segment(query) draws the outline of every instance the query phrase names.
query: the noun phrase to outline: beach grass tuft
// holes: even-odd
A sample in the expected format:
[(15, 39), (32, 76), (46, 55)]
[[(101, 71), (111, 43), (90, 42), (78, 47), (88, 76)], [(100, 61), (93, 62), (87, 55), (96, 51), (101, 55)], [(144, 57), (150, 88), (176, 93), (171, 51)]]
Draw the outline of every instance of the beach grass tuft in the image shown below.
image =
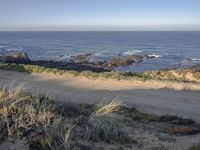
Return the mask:
[(55, 126), (59, 123), (61, 118), (55, 113), (54, 109), (51, 105), (49, 101), (50, 100), (45, 97), (41, 97), (37, 95), (31, 94), (27, 94), (23, 86), (23, 84), (13, 84), (10, 86), (6, 86), (1, 90), (2, 94), (1, 98), (0, 99), (0, 118), (3, 124), (3, 127), (5, 131), (6, 131), (5, 136), (13, 136), (13, 134), (21, 132), (27, 132), (32, 129), (37, 128), (41, 128), (45, 129), (49, 126)]
[(123, 122), (122, 122), (124, 117), (121, 115), (117, 114), (117, 113), (122, 105), (123, 104), (121, 100), (117, 99), (115, 99), (108, 103), (104, 102), (97, 105), (95, 110), (91, 114), (88, 119), (85, 126), (85, 138), (88, 140), (97, 141), (101, 140), (104, 141), (109, 142), (113, 140), (115, 141), (117, 140), (122, 142), (123, 141), (128, 139), (129, 137), (129, 135), (127, 131), (124, 126)]

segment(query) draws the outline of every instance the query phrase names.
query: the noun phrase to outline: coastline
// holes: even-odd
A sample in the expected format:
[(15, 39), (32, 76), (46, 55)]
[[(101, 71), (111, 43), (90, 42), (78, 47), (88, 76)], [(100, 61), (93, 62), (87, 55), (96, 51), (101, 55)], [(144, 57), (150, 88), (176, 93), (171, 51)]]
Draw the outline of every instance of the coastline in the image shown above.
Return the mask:
[[(108, 78), (89, 78), (85, 76), (74, 76), (70, 74), (60, 75), (61, 74), (43, 73), (32, 73), (20, 72), (18, 73), (26, 74), (32, 76), (36, 76), (41, 80), (64, 80), (72, 82), (74, 87), (84, 89), (84, 88), (88, 89), (99, 90), (106, 90), (115, 91), (120, 90), (141, 89), (156, 89), (154, 90), (161, 89), (169, 89), (177, 91), (185, 90), (196, 91), (200, 91), (200, 83), (186, 82), (187, 83), (182, 82), (172, 81), (165, 81), (153, 79), (145, 80), (132, 79), (130, 80), (120, 80)], [(19, 78), (19, 76), (15, 78), (15, 73), (18, 71), (0, 70), (0, 74), (5, 74), (5, 77), (2, 77), (6, 79), (6, 74), (11, 72), (16, 80), (22, 80), (26, 81), (26, 79)]]
[(50, 68), (36, 65), (22, 64), (0, 63), (0, 70), (14, 71), (27, 73), (32, 74), (40, 75), (41, 73), (46, 79), (50, 76), (54, 78), (61, 79), (77, 80), (77, 86), (80, 86), (82, 81), (88, 81), (86, 82), (94, 81), (102, 86), (98, 88), (103, 87), (110, 90), (115, 89), (132, 89), (136, 88), (147, 89), (160, 89), (164, 88), (176, 90), (189, 90), (200, 91), (200, 87), (199, 70), (198, 72), (199, 66), (195, 66), (189, 69), (181, 70), (158, 70), (145, 72), (141, 74), (131, 73), (127, 72), (111, 71), (101, 71), (103, 72), (85, 71), (65, 70), (54, 68)]
[[(133, 32), (129, 31), (125, 32), (112, 32), (106, 31), (108, 32), (17, 32), (1, 33), (1, 38), (5, 40), (5, 43), (3, 42), (0, 43), (2, 55), (22, 51), (26, 53), (30, 56), (31, 60), (44, 60), (67, 61), (71, 56), (78, 55), (82, 55), (88, 53), (93, 53), (91, 61), (95, 61), (111, 59), (117, 57), (118, 55), (149, 54), (154, 55), (156, 58), (152, 60), (148, 60), (134, 65), (127, 68), (118, 69), (122, 71), (125, 70), (129, 70), (132, 72), (142, 72), (150, 68), (150, 70), (155, 70), (165, 68), (170, 68), (175, 66), (180, 67), (186, 67), (194, 65), (200, 63), (199, 58), (199, 32), (196, 31), (192, 32), (175, 32), (177, 31), (169, 32), (162, 32), (164, 31), (157, 32), (153, 31), (153, 32), (148, 31), (144, 32)], [(23, 44), (19, 42), (18, 33), (23, 41)], [(38, 41), (37, 39), (42, 39), (43, 46), (40, 45), (40, 40)], [(27, 35), (31, 39), (32, 43), (27, 40)], [(77, 43), (83, 43), (79, 45), (77, 48)], [(12, 37), (15, 44), (12, 44)], [(86, 38), (81, 38), (84, 36)], [(186, 38), (189, 36), (190, 38)]]

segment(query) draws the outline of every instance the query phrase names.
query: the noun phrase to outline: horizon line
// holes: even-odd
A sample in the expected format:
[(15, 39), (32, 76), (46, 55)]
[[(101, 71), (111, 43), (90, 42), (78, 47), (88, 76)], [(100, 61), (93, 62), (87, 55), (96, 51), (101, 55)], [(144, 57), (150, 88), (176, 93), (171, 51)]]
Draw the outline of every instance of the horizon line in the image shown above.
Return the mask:
[(160, 25), (162, 24), (157, 25), (148, 24), (144, 25), (79, 25), (61, 26), (57, 26), (55, 25), (51, 26), (46, 25), (48, 26), (0, 26), (0, 31), (200, 31), (200, 24), (180, 24), (182, 25), (176, 24), (177, 25), (170, 24)]
[(0, 30), (0, 32), (199, 32), (200, 30), (200, 29), (198, 30)]

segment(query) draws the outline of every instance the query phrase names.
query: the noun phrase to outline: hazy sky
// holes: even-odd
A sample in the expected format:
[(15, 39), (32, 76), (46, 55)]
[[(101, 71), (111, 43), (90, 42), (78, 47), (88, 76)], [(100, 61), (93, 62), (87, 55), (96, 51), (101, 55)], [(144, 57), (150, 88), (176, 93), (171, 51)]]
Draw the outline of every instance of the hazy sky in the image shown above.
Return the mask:
[(0, 0), (0, 30), (200, 30), (200, 0)]

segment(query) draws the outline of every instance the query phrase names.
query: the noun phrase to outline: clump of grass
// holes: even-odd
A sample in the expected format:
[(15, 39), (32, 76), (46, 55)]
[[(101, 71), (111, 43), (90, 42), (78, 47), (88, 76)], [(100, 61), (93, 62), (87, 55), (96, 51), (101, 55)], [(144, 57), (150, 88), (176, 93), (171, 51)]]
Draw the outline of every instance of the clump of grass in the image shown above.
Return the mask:
[(31, 150), (41, 149), (44, 150), (65, 150), (72, 149), (70, 148), (73, 142), (72, 141), (71, 136), (73, 135), (74, 129), (76, 126), (76, 124), (73, 124), (75, 125), (71, 125), (66, 131), (60, 131), (56, 128), (52, 128), (48, 130), (49, 131), (42, 134), (33, 135), (35, 136), (34, 138), (32, 137), (29, 139), (30, 147)]
[(7, 131), (7, 132), (5, 136), (13, 136), (14, 133), (20, 132), (25, 133), (23, 132), (29, 131), (33, 129), (40, 128), (44, 129), (49, 127), (50, 126), (57, 126), (61, 119), (55, 112), (53, 106), (52, 106), (47, 98), (38, 96), (39, 95), (27, 94), (27, 93), (24, 89), (22, 84), (13, 84), (12, 86), (4, 87), (2, 91), (3, 94), (0, 99), (0, 118), (3, 123), (2, 129)]
[(11, 132), (10, 121), (9, 117), (11, 113), (13, 113), (14, 108), (15, 110), (15, 105), (18, 105), (16, 104), (25, 100), (24, 89), (22, 84), (17, 85), (13, 84), (12, 85), (7, 87), (6, 85), (1, 91), (2, 93), (0, 101), (0, 115), (1, 119), (5, 125), (7, 130), (7, 135), (10, 136), (12, 131)]
[(91, 114), (86, 122), (84, 135), (87, 140), (97, 141), (101, 140), (104, 141), (109, 142), (113, 140), (114, 141), (118, 140), (122, 142), (129, 139), (129, 135), (126, 130), (125, 130), (123, 122), (122, 124), (123, 117), (115, 112), (119, 111), (119, 109), (122, 104), (122, 101), (116, 99), (108, 103), (104, 103), (97, 105), (96, 109)]

